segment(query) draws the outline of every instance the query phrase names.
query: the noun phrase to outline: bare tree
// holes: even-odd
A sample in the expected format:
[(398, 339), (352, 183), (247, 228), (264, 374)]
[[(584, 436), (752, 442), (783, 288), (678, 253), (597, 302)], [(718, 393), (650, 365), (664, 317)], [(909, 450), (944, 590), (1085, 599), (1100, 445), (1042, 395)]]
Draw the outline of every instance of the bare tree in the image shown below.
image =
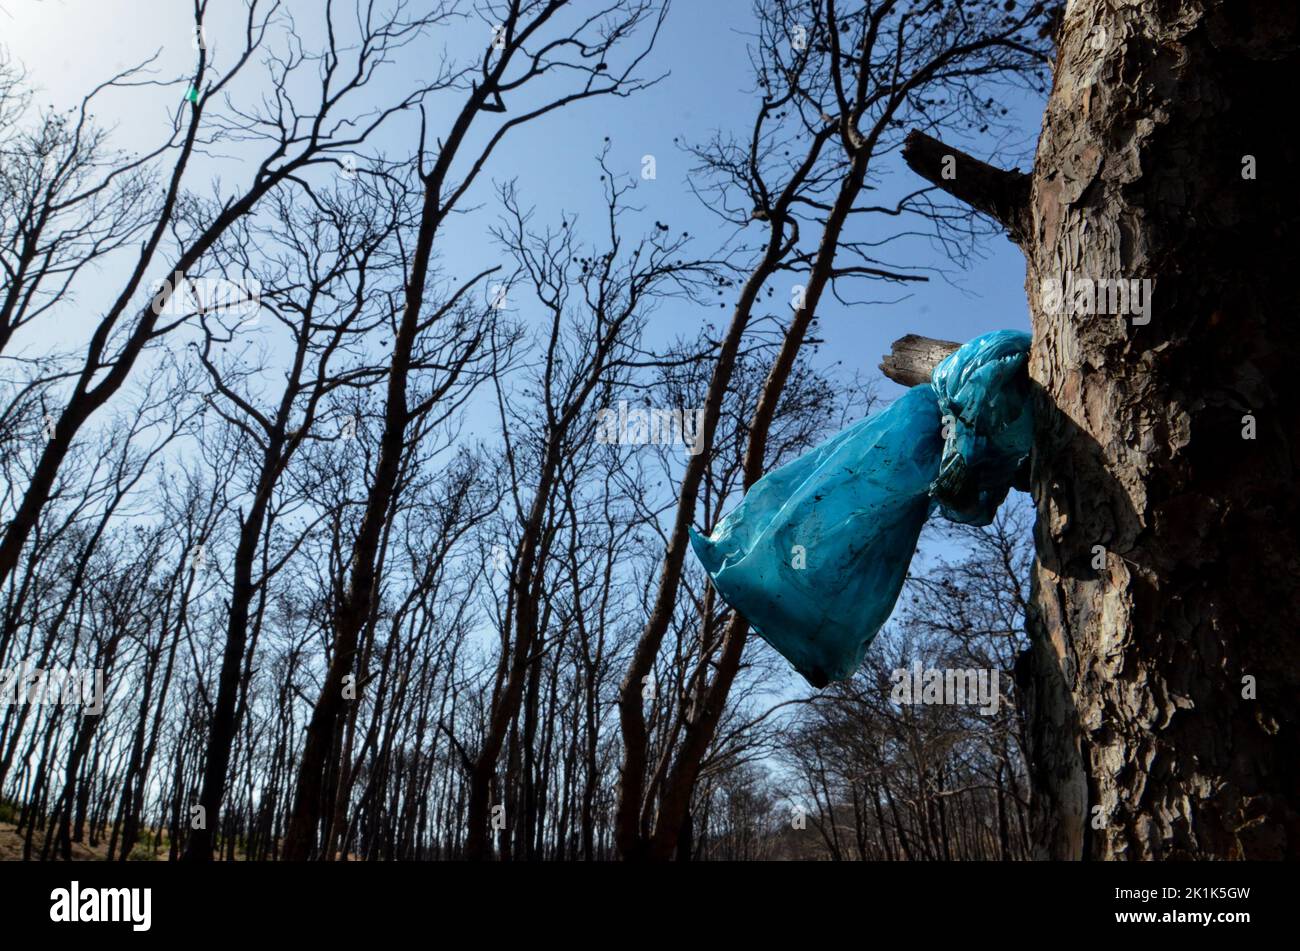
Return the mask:
[[(346, 438), (358, 423), (330, 406), (334, 391), (371, 385), (383, 375), (365, 359), (360, 346), (366, 337), (384, 324), (392, 291), (391, 274), (400, 258), (393, 239), (409, 210), (402, 181), (391, 176), (359, 178), (353, 185), (334, 190), (313, 189), (304, 208), (296, 195), (275, 196), (265, 222), (242, 222), (213, 252), (223, 271), (258, 274), (259, 298), (248, 306), (199, 314), (204, 339), (193, 347), (212, 384), (211, 411), (239, 431), (251, 457), (246, 512), (242, 507), (231, 569), (228, 617), (216, 698), (211, 710), (205, 788), (199, 804), (207, 815), (217, 818), (235, 737), (253, 604), (297, 546), (292, 542), (256, 576), (276, 504), (275, 494), (298, 449), (308, 440)], [(252, 364), (248, 325), (259, 321), (264, 310), (286, 336), (290, 356), (279, 396), (250, 392), (264, 369)], [(192, 848), (202, 852), (213, 831), (204, 824), (192, 837)]]
[[(794, 792), (786, 797), (820, 839), (820, 849), (805, 841), (804, 849), (836, 859), (883, 860), (1024, 859), (1030, 855), (1027, 729), (1015, 674), (1021, 653), (1029, 648), (1024, 629), (1032, 558), (1028, 506), (1013, 499), (988, 528), (932, 528), (960, 546), (960, 557), (941, 558), (908, 580), (899, 614), (874, 645), (866, 665), (852, 680), (805, 699), (792, 716), (781, 754), (792, 772)], [(991, 710), (971, 702), (926, 704), (909, 692), (899, 697), (895, 689), (918, 663), (925, 671), (983, 671), (998, 688)], [(807, 838), (796, 822), (787, 821), (788, 839)]]
[[(436, 237), (505, 136), (515, 128), (576, 102), (606, 95), (626, 95), (648, 84), (635, 74), (656, 36), (665, 10), (647, 0), (614, 0), (606, 7), (565, 24), (563, 0), (534, 0), (525, 3), (485, 4), (480, 12), (495, 29), (485, 40), (481, 62), (457, 74), (454, 87), (468, 86), (464, 100), (426, 172), (424, 140), (416, 158), (424, 194), (407, 269), (401, 313), (396, 323), (386, 386), (383, 431), (364, 511), (348, 563), (349, 576), (335, 610), (335, 640), (330, 668), (314, 709), (300, 768), (293, 819), (286, 838), (285, 857), (300, 860), (311, 856), (326, 752), (343, 702), (343, 681), (353, 664), (358, 637), (373, 610), (378, 556), (387, 518), (394, 503), (399, 469), (406, 449), (408, 427), (429, 413), (461, 380), (461, 374), (488, 336), (486, 324), (469, 331), (451, 371), (426, 395), (412, 403), (407, 390), (421, 336), (451, 313), (488, 272), (461, 283), (442, 305), (428, 308), (428, 282)], [(560, 71), (575, 78), (574, 86), (519, 108), (511, 117), (496, 121), (482, 146), (465, 145), (472, 127), (508, 110), (503, 97), (524, 101), (538, 79)], [(610, 64), (623, 45), (643, 26), (650, 36), (621, 69)], [(471, 808), (470, 827), (474, 829), (476, 808)]]
[[(682, 259), (685, 237), (664, 235), (658, 227), (637, 242), (627, 242), (618, 229), (631, 185), (616, 178), (602, 160), (608, 218), (602, 240), (585, 255), (568, 220), (555, 232), (535, 237), (527, 231), (527, 218), (510, 191), (504, 197), (511, 221), (498, 233), (511, 252), (548, 320), (535, 384), (540, 403), (536, 412), (525, 415), (510, 411), (501, 398), (502, 413), (516, 417), (514, 425), (502, 418), (519, 537), (511, 560), (510, 615), (493, 691), (489, 724), (471, 774), (467, 850), (470, 859), (486, 858), (488, 843), (488, 809), (490, 788), (507, 728), (518, 712), (526, 680), (535, 689), (538, 685), (535, 657), (547, 646), (538, 640), (551, 552), (556, 492), (564, 460), (576, 453), (578, 445), (593, 438), (598, 399), (613, 392), (637, 358), (641, 332), (648, 315), (665, 297), (686, 296), (703, 287), (711, 271), (710, 263)], [(512, 437), (511, 431), (537, 434), (531, 438)]]
[[(744, 206), (724, 200), (730, 193), (748, 197), (751, 217), (769, 228), (765, 250), (744, 283), (718, 359), (706, 409), (706, 445), (711, 445), (719, 407), (740, 341), (761, 288), (783, 269), (807, 273), (779, 352), (753, 412), (744, 465), (744, 488), (754, 485), (771, 461), (767, 448), (768, 430), (824, 292), (845, 279), (863, 278), (903, 283), (924, 276), (880, 260), (880, 244), (845, 239), (846, 227), (854, 215), (898, 216), (911, 213), (938, 225), (951, 215), (930, 205), (923, 192), (906, 196), (892, 208), (859, 204), (874, 161), (902, 144), (897, 130), (904, 118), (920, 114), (929, 123), (984, 116), (996, 109), (986, 83), (1035, 75), (1046, 58), (1039, 41), (1026, 41), (1024, 32), (1043, 16), (1040, 6), (1009, 14), (929, 4), (919, 8), (891, 2), (853, 4), (847, 11), (834, 2), (761, 4), (755, 56), (757, 81), (764, 94), (751, 140), (741, 147), (725, 144), (708, 153), (708, 166), (730, 183), (720, 208), (734, 217)], [(713, 677), (688, 725), (649, 834), (637, 822), (645, 811), (645, 737), (639, 690), (668, 627), (704, 468), (702, 460), (684, 473), (678, 512), (665, 557), (658, 596), (624, 683), (620, 714), (627, 754), (621, 778), (619, 845), (626, 858), (668, 858), (674, 853), (700, 763), (707, 751), (739, 665), (748, 628), (743, 618), (734, 616), (725, 635)], [(816, 244), (804, 246), (799, 215), (811, 211)], [(805, 144), (797, 161), (787, 159), (789, 137)], [(772, 131), (788, 113), (793, 132)]]
[[(215, 106), (277, 30), (280, 3), (247, 0), (242, 50), (220, 72), (200, 42), (193, 74), (178, 82), (188, 86), (184, 102), (174, 113), (172, 137), (151, 152), (128, 159), (106, 153), (103, 135), (95, 130), (88, 110), (105, 90), (145, 83), (139, 66), (98, 85), (75, 110), (73, 119), (47, 115), (27, 138), (24, 163), (5, 180), (6, 232), (0, 239), (6, 247), (3, 331), (7, 339), (15, 329), (50, 313), (87, 264), (139, 237), (140, 253), (95, 327), (53, 423), (38, 463), (0, 537), (0, 583), (12, 572), (77, 434), (93, 414), (121, 388), (147, 347), (185, 322), (163, 316), (181, 275), (189, 281), (223, 233), (255, 208), (264, 197), (316, 164), (331, 161), (362, 142), (387, 118), (420, 100), (422, 89), (386, 108), (348, 115), (349, 108), (393, 52), (440, 18), (438, 14), (412, 21), (377, 18), (373, 3), (359, 2), (360, 37), (329, 29), (327, 46), (315, 59), (321, 63), (318, 100), (300, 111), (290, 89), (291, 79), (309, 59), (293, 51), (267, 57), (270, 87), (275, 91), (265, 111)], [(264, 157), (253, 163), (251, 182), (219, 197), (207, 215), (185, 215), (187, 172), (196, 152), (210, 144), (232, 141), (265, 143)], [(171, 262), (156, 293), (143, 294), (146, 279), (164, 256)], [(155, 206), (140, 202), (156, 172), (162, 180), (162, 197)], [(202, 36), (209, 1), (194, 0), (194, 28)]]

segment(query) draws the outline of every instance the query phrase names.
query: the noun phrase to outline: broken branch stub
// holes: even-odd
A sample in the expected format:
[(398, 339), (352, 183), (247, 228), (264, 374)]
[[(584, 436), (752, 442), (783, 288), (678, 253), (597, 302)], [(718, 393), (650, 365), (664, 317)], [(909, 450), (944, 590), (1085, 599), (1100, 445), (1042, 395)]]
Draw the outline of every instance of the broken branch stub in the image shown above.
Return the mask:
[(950, 354), (959, 348), (960, 344), (956, 342), (925, 337), (909, 333), (893, 342), (890, 353), (883, 357), (879, 367), (884, 376), (893, 381), (908, 386), (913, 386), (928, 382), (935, 366)]
[(902, 154), (907, 165), (920, 176), (977, 211), (989, 216), (1006, 228), (1013, 241), (1022, 245), (1029, 228), (1028, 216), (1031, 176), (1017, 170), (1009, 171), (992, 166), (919, 131), (914, 130), (906, 137)]

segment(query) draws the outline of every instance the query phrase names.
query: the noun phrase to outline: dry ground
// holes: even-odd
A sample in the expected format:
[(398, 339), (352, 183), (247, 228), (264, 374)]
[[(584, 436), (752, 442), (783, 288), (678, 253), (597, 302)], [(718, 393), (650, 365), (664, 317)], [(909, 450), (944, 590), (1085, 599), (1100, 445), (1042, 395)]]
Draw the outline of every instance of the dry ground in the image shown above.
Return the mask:
[[(23, 853), (24, 839), (12, 822), (0, 821), (0, 861), (21, 861)], [(93, 849), (84, 843), (73, 843), (71, 848), (73, 861), (103, 861), (106, 857), (107, 842), (103, 842)], [(33, 844), (33, 851), (38, 857), (42, 844), (38, 838)], [(142, 858), (143, 849), (137, 846), (132, 858)], [(165, 847), (158, 858), (163, 861), (168, 858)]]

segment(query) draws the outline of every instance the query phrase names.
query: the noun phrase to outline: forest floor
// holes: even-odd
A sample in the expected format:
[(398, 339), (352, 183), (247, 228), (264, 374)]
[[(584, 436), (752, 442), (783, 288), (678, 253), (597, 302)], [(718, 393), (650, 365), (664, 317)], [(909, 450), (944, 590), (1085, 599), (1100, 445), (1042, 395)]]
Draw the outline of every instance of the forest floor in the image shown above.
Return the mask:
[[(0, 821), (0, 861), (18, 861), (23, 858), (24, 836), (17, 831), (17, 827), (12, 823)], [(101, 860), (105, 859), (105, 850), (102, 846), (98, 849), (92, 849), (81, 843), (72, 843), (72, 857), (74, 861)], [(33, 843), (34, 851), (39, 851), (40, 843)]]
[[(18, 832), (16, 825), (10, 822), (0, 821), (0, 861), (22, 861), (25, 837)], [(106, 860), (107, 843), (101, 843), (94, 848), (82, 843), (73, 842), (71, 846), (72, 861), (102, 861)], [(138, 847), (132, 854), (133, 859), (145, 858)], [(160, 861), (166, 861), (168, 856), (165, 849), (156, 857)], [(38, 854), (41, 846), (39, 842), (34, 842), (33, 851)]]

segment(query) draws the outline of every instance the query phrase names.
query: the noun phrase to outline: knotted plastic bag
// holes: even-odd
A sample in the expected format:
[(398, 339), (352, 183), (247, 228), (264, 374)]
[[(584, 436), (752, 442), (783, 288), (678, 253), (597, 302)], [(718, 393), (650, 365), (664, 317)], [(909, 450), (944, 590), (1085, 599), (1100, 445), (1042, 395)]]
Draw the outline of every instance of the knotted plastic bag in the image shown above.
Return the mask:
[(924, 523), (935, 508), (948, 519), (976, 525), (988, 524), (1011, 487), (1024, 477), (1033, 435), (1027, 368), (1029, 334), (999, 330), (973, 339), (945, 358), (932, 372), (931, 383), (912, 387), (886, 410), (861, 420), (803, 456), (762, 477), (706, 539), (692, 531), (691, 544), (721, 597), (814, 686), (849, 678), (860, 665), (868, 647), (893, 610)]

